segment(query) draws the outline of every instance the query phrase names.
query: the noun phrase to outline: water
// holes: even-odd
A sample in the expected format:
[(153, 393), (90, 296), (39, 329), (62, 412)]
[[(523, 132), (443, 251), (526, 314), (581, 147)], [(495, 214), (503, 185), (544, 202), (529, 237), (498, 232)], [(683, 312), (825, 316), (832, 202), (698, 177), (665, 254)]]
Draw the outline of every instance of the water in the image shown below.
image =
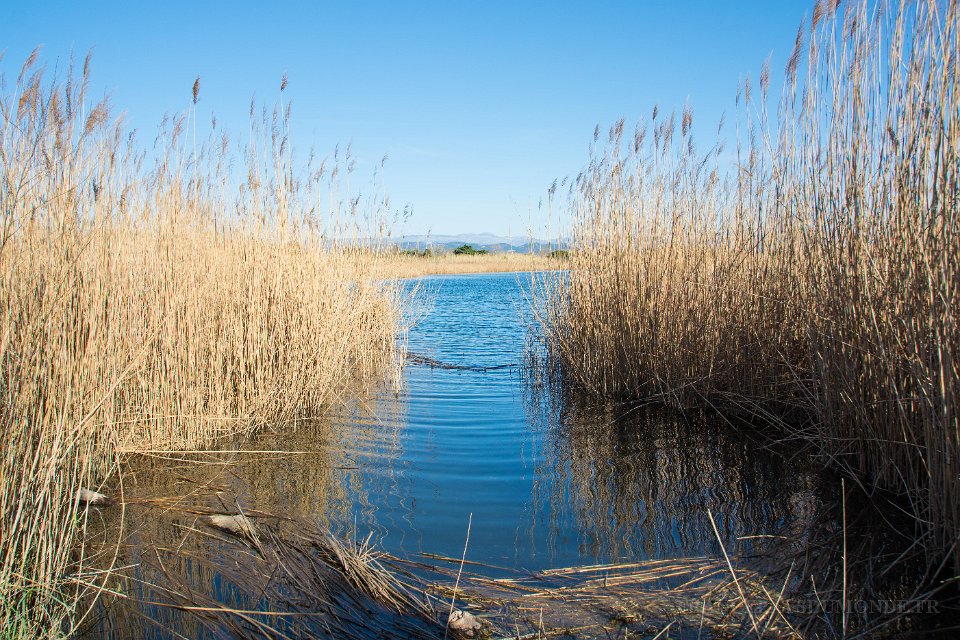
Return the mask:
[[(357, 467), (343, 481), (356, 489), (345, 498), (351, 503), (343, 526), (373, 531), (385, 550), (404, 555), (430, 552), (460, 557), (470, 521), (469, 559), (506, 567), (532, 569), (718, 552), (716, 537), (705, 516), (708, 509), (717, 515), (730, 545), (740, 536), (772, 533), (812, 513), (814, 478), (730, 431), (701, 421), (690, 424), (669, 413), (652, 409), (616, 409), (552, 397), (548, 388), (535, 388), (522, 371), (529, 313), (523, 290), (529, 289), (529, 276), (513, 274), (427, 277), (419, 283), (433, 300), (430, 310), (410, 332), (409, 351), (435, 360), (476, 370), (408, 366), (402, 396), (379, 398), (374, 409), (391, 439), (353, 452)], [(375, 419), (364, 426), (375, 431)]]
[[(530, 317), (523, 290), (529, 287), (529, 274), (435, 276), (406, 284), (428, 300), (427, 311), (409, 333), (409, 352), (459, 369), (410, 363), (400, 393), (384, 389), (329, 420), (284, 427), (241, 444), (245, 449), (293, 453), (241, 454), (184, 459), (152, 458), (135, 463), (125, 480), (125, 494), (144, 501), (197, 495), (198, 505), (274, 513), (309, 521), (346, 538), (372, 538), (380, 548), (402, 558), (417, 558), (424, 552), (459, 558), (467, 544), (466, 559), (509, 569), (540, 569), (610, 562), (720, 554), (719, 542), (706, 514), (713, 513), (724, 545), (732, 554), (750, 553), (753, 537), (803, 529), (818, 509), (816, 475), (804, 469), (803, 460), (792, 461), (703, 416), (680, 417), (660, 409), (604, 406), (555, 393), (522, 370)], [(197, 518), (157, 506), (141, 514), (131, 509), (128, 544), (135, 550), (126, 561), (138, 562), (137, 545), (147, 542), (175, 549), (197, 526)], [(225, 589), (208, 571), (191, 589), (215, 588), (215, 599), (223, 600)], [(196, 553), (218, 556), (228, 552), (212, 543)], [(108, 634), (101, 625), (93, 635)]]

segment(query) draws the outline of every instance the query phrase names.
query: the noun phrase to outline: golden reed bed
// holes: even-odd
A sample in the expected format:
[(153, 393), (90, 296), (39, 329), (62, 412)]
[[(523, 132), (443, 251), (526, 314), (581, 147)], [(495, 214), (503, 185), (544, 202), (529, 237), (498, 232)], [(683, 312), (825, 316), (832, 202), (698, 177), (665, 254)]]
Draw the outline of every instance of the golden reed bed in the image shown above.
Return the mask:
[[(960, 7), (954, 2), (839, 3), (820, 0), (799, 32), (779, 89), (772, 89), (770, 68), (740, 86), (735, 144), (698, 147), (693, 138), (693, 111), (667, 115), (657, 110), (631, 134), (618, 122), (589, 164), (571, 187), (572, 246), (569, 279), (543, 277), (538, 294), (553, 359), (564, 380), (602, 397), (656, 398), (678, 407), (704, 404), (781, 423), (790, 437), (823, 450), (827, 462), (846, 471), (870, 491), (879, 486), (900, 494), (916, 522), (914, 551), (921, 550), (932, 572), (943, 566), (960, 570), (960, 220), (960, 70)], [(768, 111), (780, 93), (777, 113)]]
[(343, 168), (304, 171), (311, 179), (293, 181), (283, 104), (257, 123), (239, 165), (246, 168), (236, 189), (229, 140), (214, 127), (198, 125), (195, 108), (165, 122), (154, 149), (146, 152), (112, 115), (107, 101), (91, 104), (87, 92), (89, 57), (78, 75), (46, 79), (34, 53), (0, 95), (0, 391), (0, 624), (6, 638), (70, 635), (74, 604), (100, 580), (97, 574), (84, 576), (85, 559), (71, 552), (87, 516), (74, 499), (79, 487), (96, 488), (112, 471), (123, 452), (202, 447), (222, 435), (320, 413), (367, 379), (397, 372), (396, 335), (402, 324), (400, 302), (390, 284), (377, 284), (371, 256), (334, 243), (330, 238), (372, 236), (356, 222), (362, 218), (377, 228), (383, 203), (358, 201), (339, 186)]

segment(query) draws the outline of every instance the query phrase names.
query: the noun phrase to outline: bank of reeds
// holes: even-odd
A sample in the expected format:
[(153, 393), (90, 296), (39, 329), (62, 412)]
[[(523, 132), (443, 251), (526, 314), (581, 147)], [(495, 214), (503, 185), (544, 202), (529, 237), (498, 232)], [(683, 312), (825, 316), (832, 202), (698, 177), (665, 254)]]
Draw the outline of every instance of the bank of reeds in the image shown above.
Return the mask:
[(657, 111), (630, 136), (619, 122), (571, 187), (573, 248), (567, 277), (542, 280), (540, 291), (550, 352), (564, 380), (603, 396), (622, 398), (652, 397), (680, 407), (703, 403), (776, 419), (816, 446), (869, 489), (882, 486), (907, 495), (914, 510), (918, 543), (934, 566), (944, 561), (960, 569), (960, 370), (957, 307), (960, 302), (960, 227), (958, 223), (960, 152), (960, 8), (956, 2), (840, 2), (820, 0), (800, 32), (786, 66), (778, 111), (769, 114), (771, 74), (766, 66), (756, 83), (744, 82), (738, 95), (737, 147), (698, 149), (693, 140), (693, 111), (666, 115)]
[(383, 254), (380, 264), (384, 278), (412, 278), (430, 275), (511, 272), (546, 271), (564, 268), (565, 264), (562, 258), (532, 253), (496, 253), (481, 255), (455, 255), (451, 253), (420, 255), (391, 252)]
[(353, 161), (337, 153), (332, 164), (295, 171), (283, 81), (277, 108), (259, 113), (251, 103), (251, 125), (238, 163), (230, 140), (213, 123), (198, 123), (199, 78), (188, 110), (165, 121), (152, 147), (142, 147), (105, 101), (91, 101), (88, 89), (90, 61), (60, 77), (46, 75), (34, 52), (16, 79), (0, 79), (0, 428), (0, 625), (14, 638), (70, 633), (69, 614), (90, 583), (75, 580), (84, 558), (70, 553), (87, 516), (74, 499), (79, 487), (95, 488), (109, 473), (117, 457), (128, 451), (203, 447), (219, 436), (321, 412), (355, 383), (396, 369), (395, 333), (400, 324), (395, 291), (373, 283), (375, 253), (351, 250), (347, 237), (377, 238), (384, 217), (384, 200), (362, 201), (346, 188)]

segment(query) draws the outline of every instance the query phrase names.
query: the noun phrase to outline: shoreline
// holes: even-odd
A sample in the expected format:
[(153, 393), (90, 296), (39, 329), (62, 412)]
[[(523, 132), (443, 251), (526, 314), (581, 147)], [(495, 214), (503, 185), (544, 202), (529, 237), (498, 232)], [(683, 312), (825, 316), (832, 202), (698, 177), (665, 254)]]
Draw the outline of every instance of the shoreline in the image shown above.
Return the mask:
[(375, 267), (378, 278), (389, 279), (402, 279), (441, 275), (459, 275), (496, 273), (551, 271), (562, 269), (566, 260), (539, 255), (523, 254), (505, 254), (473, 255), (469, 256), (457, 255), (418, 256), (392, 255), (382, 258)]

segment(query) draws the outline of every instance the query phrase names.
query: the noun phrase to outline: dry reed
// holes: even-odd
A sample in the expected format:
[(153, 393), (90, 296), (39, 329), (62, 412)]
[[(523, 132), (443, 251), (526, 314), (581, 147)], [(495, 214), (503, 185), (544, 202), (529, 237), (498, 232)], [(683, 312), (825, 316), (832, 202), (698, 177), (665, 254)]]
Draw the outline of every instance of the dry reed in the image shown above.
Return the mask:
[(47, 78), (35, 51), (11, 86), (0, 78), (0, 419), (4, 436), (0, 451), (0, 624), (11, 636), (36, 637), (71, 632), (70, 613), (89, 585), (75, 579), (85, 560), (70, 553), (89, 513), (73, 499), (80, 487), (97, 487), (122, 453), (142, 449), (202, 448), (219, 436), (321, 412), (358, 382), (398, 368), (395, 339), (401, 321), (395, 289), (374, 282), (376, 254), (356, 250), (348, 238), (377, 238), (384, 223), (385, 199), (361, 200), (342, 186), (353, 165), (351, 157), (336, 153), (332, 165), (295, 170), (289, 137), (289, 111), (279, 107), (256, 117), (251, 103), (251, 125), (241, 163), (234, 163), (231, 141), (216, 126), (198, 127), (198, 77), (188, 112), (166, 119), (152, 149), (144, 150), (105, 101), (89, 103), (90, 58), (64, 78)]
[[(220, 514), (218, 503), (231, 504), (231, 491), (203, 483), (184, 495), (149, 498), (126, 496), (122, 504), (129, 510), (128, 527), (118, 531), (116, 513), (104, 514), (108, 521), (84, 542), (90, 558), (108, 557), (118, 545), (123, 568), (110, 574), (107, 596), (98, 602), (98, 615), (88, 617), (84, 632), (122, 638), (155, 628), (170, 628), (187, 637), (204, 630), (216, 635), (271, 637), (455, 638), (474, 637), (445, 625), (452, 610), (469, 611), (483, 628), (477, 637), (620, 637), (668, 627), (680, 632), (729, 636), (749, 631), (756, 623), (771, 637), (798, 637), (784, 614), (788, 603), (779, 596), (783, 583), (773, 583), (752, 569), (707, 557), (670, 558), (559, 568), (536, 572), (513, 570), (425, 552), (422, 560), (400, 559), (376, 548), (369, 537), (343, 541), (314, 525), (248, 508), (242, 510), (257, 529), (255, 537), (246, 530), (220, 526), (229, 517)], [(755, 610), (746, 611), (745, 598)]]
[(678, 407), (707, 404), (775, 419), (819, 446), (832, 461), (866, 486), (890, 488), (908, 497), (917, 523), (916, 540), (933, 567), (945, 562), (960, 570), (960, 333), (956, 311), (960, 298), (958, 200), (960, 157), (960, 6), (955, 2), (854, 2), (840, 9), (835, 1), (818, 1), (808, 27), (802, 27), (786, 67), (779, 111), (768, 114), (770, 74), (765, 68), (756, 87), (747, 80), (737, 94), (741, 114), (734, 154), (717, 144), (703, 153), (693, 144), (691, 111), (666, 117), (658, 111), (630, 137), (620, 122), (611, 128), (607, 145), (599, 144), (588, 167), (571, 186), (573, 247), (568, 276), (541, 279), (538, 291), (551, 356), (564, 381), (610, 398), (657, 398)]

